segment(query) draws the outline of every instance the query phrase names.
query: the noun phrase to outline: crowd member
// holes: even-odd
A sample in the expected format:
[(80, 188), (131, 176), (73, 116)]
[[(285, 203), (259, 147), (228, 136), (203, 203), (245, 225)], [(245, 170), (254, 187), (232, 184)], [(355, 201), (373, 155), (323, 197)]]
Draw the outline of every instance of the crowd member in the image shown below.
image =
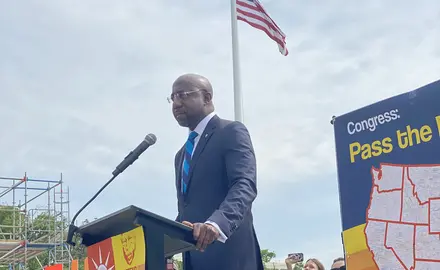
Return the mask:
[[(304, 270), (325, 270), (325, 268), (322, 263), (318, 260), (314, 258), (311, 258), (306, 261), (303, 267)], [(287, 270), (293, 270), (294, 263), (295, 264), (299, 262), (299, 261), (289, 257), (285, 261), (287, 268)]]
[(176, 261), (175, 261), (172, 259), (167, 259), (166, 262), (166, 270), (179, 270), (179, 269), (177, 265)]
[(307, 260), (304, 266), (304, 270), (325, 270), (325, 268), (322, 263), (319, 260), (312, 258), (308, 260)]
[(333, 261), (332, 267), (331, 265), (331, 270), (346, 270), (345, 261), (345, 259), (341, 257), (337, 258)]

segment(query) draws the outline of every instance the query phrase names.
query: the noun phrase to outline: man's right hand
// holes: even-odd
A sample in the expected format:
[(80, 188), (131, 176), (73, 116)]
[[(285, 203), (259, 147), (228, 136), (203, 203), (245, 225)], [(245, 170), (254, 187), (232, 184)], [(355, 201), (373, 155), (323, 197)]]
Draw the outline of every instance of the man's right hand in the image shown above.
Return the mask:
[(199, 250), (203, 252), (207, 247), (209, 245), (213, 242), (219, 237), (219, 233), (217, 229), (213, 226), (209, 224), (205, 223), (193, 223), (195, 224), (185, 221), (181, 223), (192, 228), (193, 230), (193, 234), (194, 238), (197, 242), (196, 247)]

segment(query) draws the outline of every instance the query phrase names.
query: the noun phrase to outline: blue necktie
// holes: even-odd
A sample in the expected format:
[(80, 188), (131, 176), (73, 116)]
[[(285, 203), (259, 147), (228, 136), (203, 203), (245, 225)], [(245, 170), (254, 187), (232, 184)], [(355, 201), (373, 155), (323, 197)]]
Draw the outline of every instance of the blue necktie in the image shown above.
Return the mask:
[(192, 158), (192, 154), (194, 149), (194, 145), (195, 139), (198, 135), (198, 133), (194, 131), (192, 131), (189, 135), (189, 136), (185, 145), (184, 158), (182, 168), (182, 177), (181, 190), (184, 195), (186, 192), (189, 181), (189, 176), (190, 162)]

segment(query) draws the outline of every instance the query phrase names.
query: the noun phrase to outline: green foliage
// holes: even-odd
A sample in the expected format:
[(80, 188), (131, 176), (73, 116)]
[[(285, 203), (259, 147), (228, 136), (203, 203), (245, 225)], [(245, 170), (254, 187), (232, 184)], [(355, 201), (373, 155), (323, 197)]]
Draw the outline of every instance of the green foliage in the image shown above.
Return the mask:
[(303, 270), (304, 266), (304, 263), (302, 262), (298, 262), (300, 263), (296, 263), (294, 266), (293, 270)]
[[(276, 256), (275, 252), (271, 251), (268, 249), (263, 249), (260, 251), (261, 253), (262, 260), (264, 265), (266, 265), (274, 258), (276, 257)], [(266, 266), (265, 266), (265, 270), (268, 270), (273, 269)]]
[[(0, 206), (0, 227), (2, 235), (6, 236), (5, 239), (0, 239), (1, 240), (17, 240), (24, 239), (26, 237), (30, 243), (49, 243), (55, 241), (59, 243), (64, 241), (67, 233), (67, 228), (63, 227), (65, 223), (46, 212), (41, 212), (37, 215), (33, 216), (31, 212), (26, 221), (24, 212), (19, 211), (19, 209), (7, 206)], [(79, 260), (79, 269), (83, 269), (83, 265), (86, 254), (86, 248), (80, 244), (80, 239), (76, 236), (74, 239), (76, 246), (69, 249), (72, 257)], [(39, 255), (38, 259), (43, 266), (51, 264), (54, 254), (52, 249), (52, 256), (50, 256), (49, 249)], [(40, 265), (36, 259), (30, 259), (27, 263), (27, 269), (34, 270), (42, 269)], [(13, 229), (14, 219), (16, 228), (15, 233), (20, 236), (13, 239)], [(0, 270), (6, 270), (9, 268), (0, 266)], [(67, 250), (63, 256), (68, 257)], [(26, 229), (25, 222), (27, 222), (27, 231), (23, 230)], [(59, 249), (57, 255), (57, 258), (60, 254)], [(64, 269), (69, 269), (66, 264)], [(59, 233), (54, 234), (55, 230)]]
[(276, 257), (276, 254), (272, 251), (271, 251), (268, 249), (262, 249), (261, 251), (261, 255), (263, 263), (265, 263), (265, 264), (269, 262), (274, 258)]
[[(13, 238), (14, 232), (17, 234), (24, 234), (24, 213), (20, 211), (19, 210), (18, 208), (10, 206), (0, 206), (0, 224), (1, 232), (5, 237), (8, 240), (14, 240)], [(15, 229), (13, 228), (15, 225)]]
[(175, 262), (177, 265), (177, 269), (179, 270), (183, 270), (183, 262), (181, 261), (176, 260)]
[(27, 238), (30, 242), (44, 239), (48, 238), (51, 232), (55, 231), (55, 226), (57, 231), (61, 231), (65, 229), (61, 221), (56, 221), (54, 217), (48, 213), (43, 212), (30, 221), (28, 225), (29, 230), (28, 231)]
[[(84, 261), (87, 255), (87, 248), (83, 245), (81, 245), (81, 238), (76, 235), (75, 235), (73, 239), (74, 244), (75, 242), (75, 246), (71, 248), (70, 253), (71, 251), (71, 255), (74, 259), (78, 259), (78, 269), (84, 269)], [(84, 225), (88, 223), (88, 220), (87, 220), (82, 223)]]

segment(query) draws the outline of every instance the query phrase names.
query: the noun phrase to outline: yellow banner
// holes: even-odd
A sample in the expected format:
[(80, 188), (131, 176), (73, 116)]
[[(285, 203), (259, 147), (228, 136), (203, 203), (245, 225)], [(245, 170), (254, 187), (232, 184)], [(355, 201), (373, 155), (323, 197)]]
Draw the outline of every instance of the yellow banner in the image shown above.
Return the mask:
[(141, 265), (143, 270), (145, 263), (145, 241), (143, 229), (141, 226), (128, 232), (112, 237), (112, 242), (115, 265), (118, 269), (142, 269), (137, 267)]
[(142, 226), (127, 232), (102, 241), (87, 248), (88, 263), (89, 269), (100, 269), (102, 268), (116, 270), (145, 270), (145, 257), (146, 251), (144, 234)]

